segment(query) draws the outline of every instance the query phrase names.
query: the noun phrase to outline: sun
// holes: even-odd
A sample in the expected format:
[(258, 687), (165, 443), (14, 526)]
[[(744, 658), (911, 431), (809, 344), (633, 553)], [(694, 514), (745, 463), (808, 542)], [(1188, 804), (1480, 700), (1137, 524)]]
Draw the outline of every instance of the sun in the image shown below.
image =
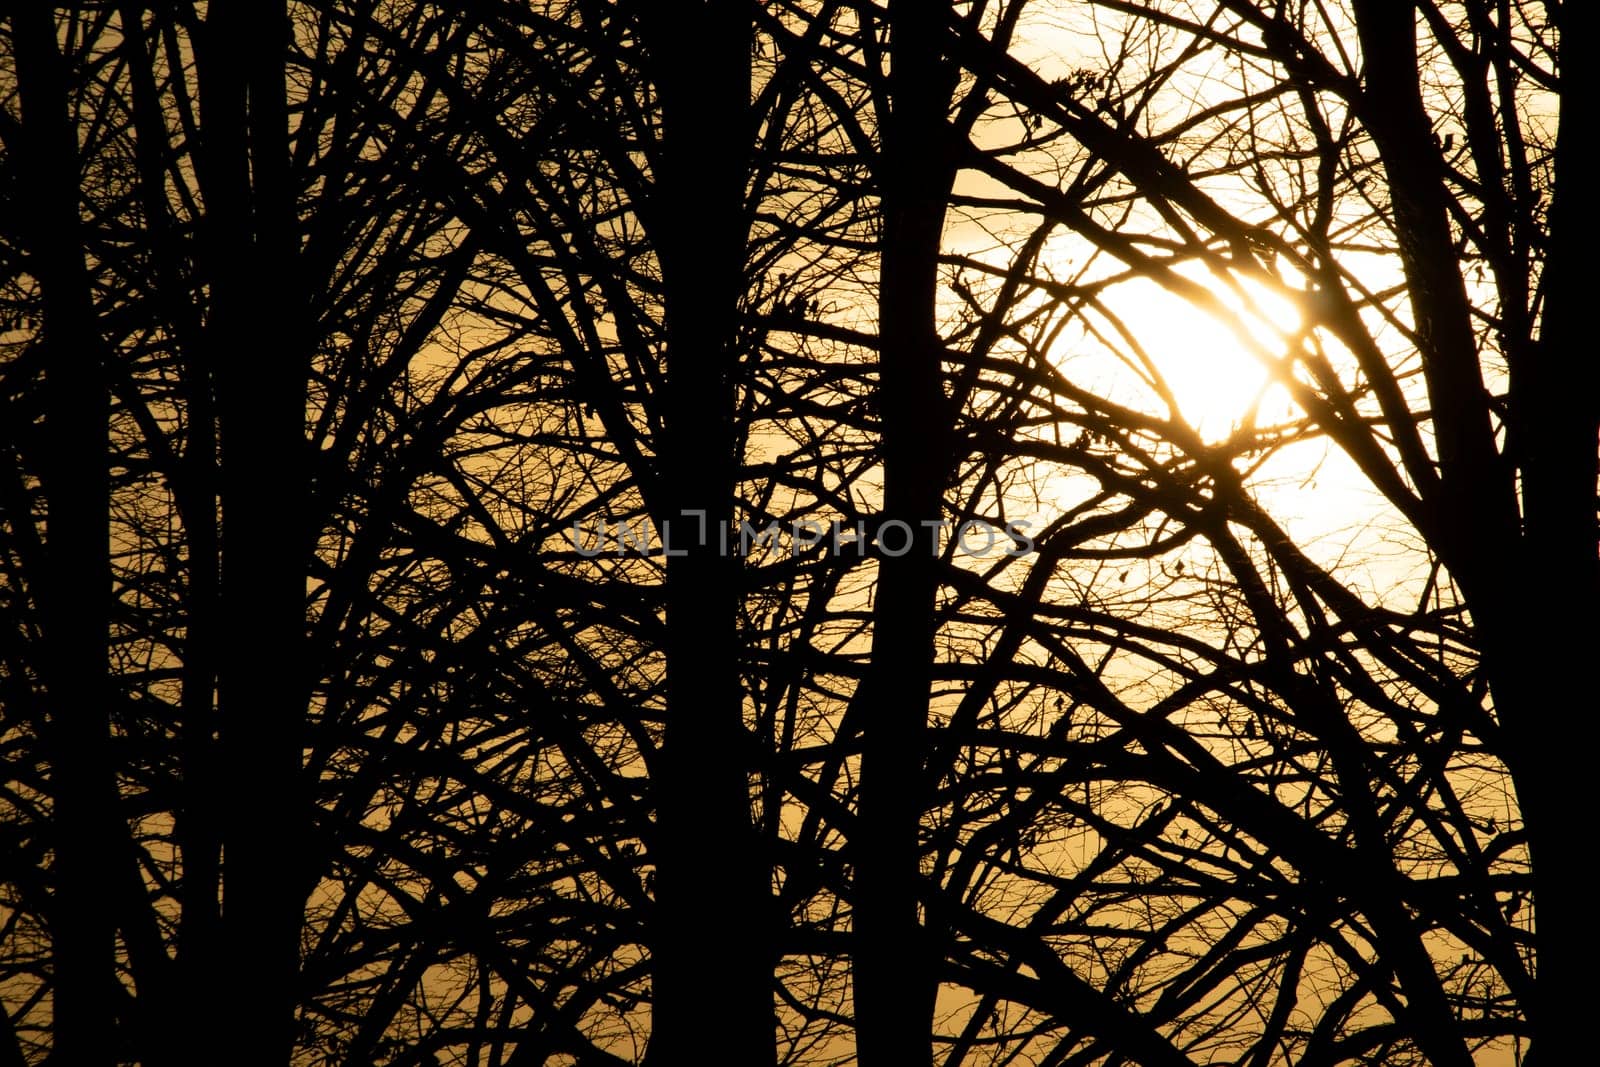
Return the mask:
[(1115, 287), (1103, 300), (1106, 332), (1095, 331), (1116, 368), (1110, 375), (1114, 388), (1142, 410), (1183, 421), (1209, 442), (1223, 439), (1246, 420), (1259, 421), (1265, 403), (1276, 398), (1274, 415), (1283, 415), (1282, 391), (1273, 387), (1272, 365), (1282, 357), (1302, 320), (1294, 303), (1252, 282), (1236, 290), (1207, 285), (1216, 302), (1208, 311), (1148, 280), (1136, 279)]

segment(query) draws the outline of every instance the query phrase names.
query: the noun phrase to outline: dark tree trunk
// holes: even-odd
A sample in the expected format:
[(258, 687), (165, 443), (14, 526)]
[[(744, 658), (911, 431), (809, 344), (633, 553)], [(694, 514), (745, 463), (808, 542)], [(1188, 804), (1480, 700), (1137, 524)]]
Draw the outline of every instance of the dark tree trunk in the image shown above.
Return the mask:
[[(1412, 7), (1357, 0), (1355, 10), (1366, 60), (1367, 116), (1385, 166), (1422, 354), (1438, 448), (1440, 476), (1429, 539), (1457, 577), (1471, 612), (1529, 839), (1534, 881), (1538, 998), (1528, 1008), (1535, 1035), (1529, 1062), (1545, 1062), (1587, 1042), (1582, 1020), (1556, 1006), (1563, 991), (1584, 986), (1593, 938), (1580, 887), (1587, 881), (1565, 811), (1593, 759), (1592, 695), (1565, 680), (1600, 644), (1600, 629), (1588, 607), (1600, 592), (1595, 509), (1600, 402), (1586, 319), (1586, 258), (1591, 255), (1595, 214), (1577, 180), (1576, 146), (1588, 142), (1593, 122), (1578, 82), (1594, 75), (1573, 59), (1569, 41), (1588, 42), (1593, 5), (1562, 5), (1562, 104), (1540, 337), (1510, 349), (1509, 465), (1497, 453), (1473, 323), (1447, 221), (1448, 201), (1419, 88)], [(1510, 474), (1521, 472), (1520, 499)]]
[(287, 1063), (292, 1043), (305, 873), (301, 867), (308, 823), (301, 773), (301, 735), (308, 697), (304, 671), (305, 553), (308, 548), (304, 426), (308, 361), (298, 323), (305, 312), (295, 286), (296, 216), (289, 182), (284, 62), (289, 26), (282, 6), (224, 5), (209, 10), (200, 56), (209, 268), (212, 279), (208, 345), (216, 388), (221, 458), (221, 620), (216, 638), (220, 711), (223, 878), (222, 947), (218, 957), (224, 1035), (251, 1035), (235, 1045), (239, 1062), (265, 1065)]
[(1513, 451), (1522, 473), (1523, 537), (1521, 559), (1484, 561), (1503, 580), (1497, 610), (1478, 612), (1496, 707), (1512, 741), (1513, 771), (1532, 853), (1538, 999), (1531, 1007), (1535, 1038), (1527, 1063), (1547, 1067), (1592, 1042), (1584, 1016), (1563, 1007), (1568, 993), (1591, 985), (1596, 940), (1587, 890), (1587, 846), (1570, 817), (1574, 796), (1593, 771), (1596, 748), (1595, 697), (1581, 671), (1600, 645), (1600, 624), (1593, 611), (1600, 594), (1596, 517), (1597, 440), (1600, 436), (1600, 372), (1594, 356), (1591, 265), (1598, 235), (1593, 195), (1580, 155), (1595, 145), (1594, 70), (1584, 60), (1596, 33), (1594, 4), (1568, 4), (1561, 6), (1559, 29), (1562, 99), (1539, 338), (1512, 367)]
[(119, 8), (132, 105), (140, 202), (151, 237), (151, 268), (162, 315), (171, 325), (181, 359), (183, 400), (187, 417), (180, 466), (171, 483), (182, 522), (187, 576), (178, 732), (182, 800), (173, 817), (183, 873), (179, 888), (179, 922), (175, 949), (178, 991), (159, 1039), (182, 1062), (199, 1062), (221, 1045), (222, 996), (217, 978), (221, 951), (220, 899), (221, 855), (219, 817), (215, 642), (218, 636), (219, 556), (216, 419), (212, 361), (207, 357), (199, 311), (192, 303), (184, 260), (187, 252), (174, 229), (166, 182), (164, 154), (170, 135), (159, 99), (152, 38), (158, 38), (162, 26), (147, 34), (140, 6), (126, 3)]
[(111, 584), (109, 552), (109, 395), (103, 342), (97, 333), (91, 289), (80, 238), (77, 131), (71, 117), (66, 64), (58, 49), (52, 8), (24, 3), (13, 14), (16, 72), (23, 113), (24, 158), (17, 170), (26, 184), (29, 267), (39, 283), (43, 305), (44, 408), (39, 467), (47, 509), (44, 572), (37, 586), (44, 643), (42, 674), (47, 702), (44, 730), (53, 807), (54, 886), (48, 918), (53, 945), (52, 1063), (80, 1065), (114, 1062), (116, 1023), (115, 912), (108, 902), (119, 835), (113, 832), (119, 803), (110, 754), (109, 623)]
[(941, 46), (942, 8), (913, 0), (897, 0), (889, 6), (891, 53), (888, 115), (883, 119), (881, 168), (882, 229), (879, 308), (879, 392), (884, 485), (883, 520), (874, 608), (872, 659), (859, 710), (863, 748), (858, 814), (851, 845), (855, 875), (853, 910), (853, 990), (859, 1064), (869, 1067), (932, 1062), (931, 1031), (939, 961), (936, 945), (919, 922), (919, 826), (927, 792), (923, 778), (928, 703), (933, 670), (938, 536), (949, 457), (951, 418), (941, 377), (941, 345), (936, 329), (937, 270), (944, 214), (953, 174), (945, 144), (947, 111), (952, 85)]
[[(658, 179), (647, 217), (662, 265), (667, 351), (656, 519), (671, 537), (666, 579), (666, 720), (664, 740), (652, 771), (656, 800), (651, 1063), (662, 1066), (711, 1060), (733, 1064), (770, 1064), (775, 1058), (769, 877), (750, 815), (752, 753), (744, 726), (737, 618), (740, 563), (725, 541), (733, 513), (737, 439), (734, 422), (737, 313), (748, 224), (744, 201), (748, 161), (751, 24), (741, 3), (719, 3), (652, 7), (644, 22), (663, 113)], [(692, 17), (697, 19), (691, 51), (678, 43), (689, 38), (667, 20)]]

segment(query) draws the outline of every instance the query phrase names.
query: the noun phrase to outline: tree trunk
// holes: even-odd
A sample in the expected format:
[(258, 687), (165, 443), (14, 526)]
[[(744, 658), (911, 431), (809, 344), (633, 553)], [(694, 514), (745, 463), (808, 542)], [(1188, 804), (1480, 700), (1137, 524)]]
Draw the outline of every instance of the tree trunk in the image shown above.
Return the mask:
[(941, 380), (941, 343), (936, 330), (937, 269), (945, 207), (954, 173), (945, 149), (948, 100), (953, 87), (940, 44), (943, 10), (912, 0), (895, 0), (889, 7), (891, 51), (890, 112), (883, 120), (881, 182), (883, 220), (879, 300), (879, 383), (884, 492), (870, 672), (863, 684), (863, 746), (857, 818), (851, 845), (855, 875), (852, 918), (854, 1003), (858, 1062), (864, 1067), (930, 1063), (932, 1019), (938, 983), (939, 950), (919, 922), (919, 827), (927, 790), (923, 780), (928, 703), (933, 671), (938, 534), (949, 456), (951, 415)]
[(1583, 679), (1570, 679), (1600, 646), (1600, 628), (1591, 606), (1600, 598), (1596, 518), (1597, 440), (1600, 436), (1600, 373), (1593, 354), (1589, 268), (1597, 237), (1596, 212), (1579, 153), (1594, 144), (1594, 70), (1582, 61), (1596, 29), (1594, 4), (1565, 4), (1558, 29), (1563, 99), (1556, 147), (1554, 196), (1549, 223), (1549, 249), (1543, 280), (1545, 299), (1538, 340), (1512, 368), (1513, 440), (1523, 478), (1523, 542), (1520, 561), (1486, 560), (1503, 582), (1498, 619), (1474, 609), (1486, 633), (1485, 649), (1496, 706), (1512, 743), (1512, 767), (1532, 853), (1538, 1000), (1530, 1009), (1536, 1037), (1526, 1063), (1549, 1066), (1590, 1042), (1586, 1020), (1561, 1006), (1566, 992), (1590, 985), (1596, 939), (1587, 896), (1587, 849), (1569, 817), (1574, 795), (1591, 770), (1596, 742), (1595, 701)]
[[(1592, 938), (1580, 887), (1586, 879), (1564, 815), (1574, 783), (1581, 781), (1593, 753), (1590, 707), (1570, 709), (1571, 697), (1557, 696), (1549, 679), (1584, 662), (1600, 640), (1600, 628), (1585, 608), (1600, 592), (1595, 506), (1599, 376), (1586, 353), (1585, 258), (1591, 254), (1595, 216), (1575, 178), (1577, 151), (1593, 124), (1577, 82), (1594, 76), (1577, 62), (1561, 65), (1563, 102), (1539, 338), (1510, 353), (1509, 453), (1521, 475), (1520, 500), (1495, 447), (1471, 315), (1447, 221), (1447, 200), (1418, 83), (1414, 11), (1410, 6), (1358, 0), (1354, 6), (1366, 61), (1369, 122), (1382, 154), (1424, 362), (1442, 472), (1429, 539), (1457, 577), (1472, 615), (1529, 841), (1534, 885), (1538, 1000), (1527, 1007), (1535, 1034), (1530, 1064), (1584, 1045), (1583, 1021), (1556, 1007), (1557, 991), (1582, 987)], [(1566, 41), (1588, 41), (1593, 5), (1563, 5), (1562, 57), (1571, 60)]]
[(178, 1062), (201, 1062), (224, 1042), (219, 1028), (223, 1009), (217, 977), (221, 950), (220, 901), (220, 852), (215, 646), (218, 635), (219, 529), (218, 525), (216, 419), (212, 361), (207, 356), (200, 310), (192, 304), (185, 261), (190, 252), (175, 231), (166, 183), (165, 152), (171, 136), (157, 90), (159, 22), (147, 33), (141, 6), (127, 3), (118, 8), (133, 116), (140, 202), (151, 237), (151, 267), (157, 300), (179, 353), (186, 423), (179, 470), (171, 481), (175, 504), (182, 521), (186, 578), (180, 702), (177, 721), (182, 798), (173, 814), (182, 872), (175, 953), (178, 991), (159, 1034)]
[(775, 1059), (769, 869), (759, 851), (750, 811), (752, 754), (744, 726), (737, 621), (740, 563), (726, 544), (735, 486), (734, 384), (736, 327), (748, 222), (744, 204), (750, 119), (749, 20), (738, 2), (687, 5), (698, 20), (692, 54), (675, 44), (682, 36), (666, 20), (690, 14), (660, 4), (645, 15), (663, 114), (657, 186), (647, 216), (662, 267), (667, 341), (665, 389), (656, 517), (675, 554), (666, 560), (666, 727), (652, 773), (656, 797), (652, 1028), (648, 1062), (663, 1066), (713, 1060), (734, 1064), (771, 1063)]
[(218, 5), (208, 11), (201, 58), (204, 171), (212, 292), (208, 340), (217, 395), (221, 453), (221, 624), (217, 644), (220, 712), (223, 875), (222, 942), (217, 980), (224, 991), (223, 1034), (250, 1036), (236, 1044), (240, 1063), (285, 1064), (291, 1051), (305, 880), (299, 859), (305, 849), (307, 814), (301, 774), (301, 728), (306, 711), (304, 554), (308, 546), (304, 427), (307, 357), (298, 323), (305, 311), (294, 287), (296, 216), (288, 176), (287, 118), (283, 63), (289, 28), (282, 6)]
[(53, 1062), (88, 1065), (114, 1062), (116, 1023), (115, 914), (106, 897), (121, 881), (114, 877), (118, 796), (111, 764), (108, 653), (111, 582), (109, 551), (109, 396), (104, 345), (97, 332), (89, 276), (81, 249), (77, 134), (71, 115), (66, 72), (51, 7), (23, 4), (13, 13), (14, 49), (26, 155), (17, 169), (28, 193), (29, 267), (39, 282), (43, 304), (44, 408), (39, 469), (47, 509), (44, 572), (37, 588), (45, 650), (41, 670), (47, 698), (44, 738), (49, 760), (53, 809), (54, 886), (49, 917), (53, 962)]

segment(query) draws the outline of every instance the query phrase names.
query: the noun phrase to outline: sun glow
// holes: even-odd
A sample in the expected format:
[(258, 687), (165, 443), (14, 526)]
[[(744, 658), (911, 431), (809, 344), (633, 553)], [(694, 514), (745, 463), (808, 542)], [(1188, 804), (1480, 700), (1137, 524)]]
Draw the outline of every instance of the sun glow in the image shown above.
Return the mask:
[(1184, 421), (1208, 441), (1220, 441), (1242, 424), (1279, 420), (1290, 414), (1286, 394), (1272, 382), (1273, 365), (1281, 360), (1302, 321), (1299, 311), (1292, 302), (1258, 285), (1244, 282), (1237, 290), (1209, 284), (1216, 307), (1207, 311), (1149, 281), (1134, 280), (1117, 287), (1104, 298), (1103, 326), (1086, 325), (1120, 366), (1113, 376), (1133, 407)]
[[(1280, 380), (1293, 369), (1291, 356), (1304, 342), (1305, 318), (1297, 301), (1295, 279), (1285, 278), (1282, 289), (1236, 278), (1222, 281), (1201, 271), (1185, 271), (1183, 278), (1205, 288), (1180, 295), (1142, 277), (1111, 284), (1078, 308), (1051, 348), (1052, 360), (1074, 384), (1104, 399), (1193, 432), (1207, 446), (1233, 441), (1236, 464), (1252, 497), (1292, 534), (1313, 561), (1336, 568), (1375, 602), (1412, 597), (1427, 571), (1427, 558), (1408, 535), (1406, 524), (1348, 456), (1319, 434), (1304, 428), (1305, 415)], [(1058, 480), (1062, 501), (1074, 500), (1083, 487), (1064, 476)], [(1336, 365), (1340, 354), (1333, 348), (1327, 353)]]

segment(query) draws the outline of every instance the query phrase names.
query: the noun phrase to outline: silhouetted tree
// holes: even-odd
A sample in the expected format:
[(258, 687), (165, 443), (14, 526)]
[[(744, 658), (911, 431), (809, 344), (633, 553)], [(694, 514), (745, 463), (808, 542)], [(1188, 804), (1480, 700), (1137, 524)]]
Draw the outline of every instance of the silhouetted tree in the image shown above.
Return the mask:
[(20, 216), (19, 246), (25, 252), (36, 296), (37, 342), (26, 384), (12, 380), (8, 392), (30, 394), (26, 417), (6, 419), (14, 427), (11, 448), (24, 455), (36, 477), (11, 487), (7, 507), (14, 529), (35, 509), (47, 516), (42, 538), (35, 531), (19, 549), (26, 554), (26, 571), (11, 575), (11, 598), (32, 594), (41, 609), (30, 636), (40, 649), (37, 657), (13, 658), (16, 725), (38, 742), (49, 784), (33, 776), (27, 799), (49, 797), (53, 828), (43, 845), (54, 851), (54, 881), (48, 902), (34, 898), (51, 937), (59, 1056), (80, 1062), (110, 1062), (110, 1049), (93, 1036), (110, 1030), (114, 1013), (111, 977), (114, 928), (111, 913), (100, 904), (100, 888), (114, 879), (123, 842), (110, 826), (116, 789), (110, 753), (109, 622), (109, 369), (102, 339), (94, 328), (94, 294), (81, 240), (76, 188), (83, 165), (71, 105), (71, 79), (49, 11), (31, 8), (16, 15), (11, 43), (19, 114), (5, 125), (7, 153), (16, 160), (16, 180), (33, 209)]
[[(4, 443), (0, 740), (7, 754), (0, 976), (9, 1061), (189, 1062), (231, 1047), (255, 1063), (1020, 1062), (1452, 1063), (1580, 1046), (1543, 990), (1580, 981), (1585, 948), (1574, 850), (1552, 815), (1586, 763), (1583, 726), (1548, 711), (1547, 666), (1580, 663), (1594, 626), (1562, 609), (1595, 585), (1596, 392), (1577, 350), (1577, 275), (1589, 218), (1574, 192), (1583, 124), (1560, 52), (1591, 16), (1572, 4), (962, 2), (391, 4), (333, 1), (271, 6), (47, 7), (5, 14), (0, 162)], [(1264, 368), (1260, 394), (1224, 429), (1194, 415), (1163, 316), (1183, 303), (1217, 319)], [(1372, 490), (1368, 528), (1316, 536), (1301, 513), (1319, 464)], [(1031, 518), (1031, 552), (966, 552), (960, 523), (995, 529)]]
[[(1289, 300), (1302, 322), (1267, 339), (1240, 331), (1295, 406), (1279, 425), (1262, 425), (1259, 408), (1219, 442), (1194, 433), (1157, 377), (1153, 391), (1166, 415), (1116, 409), (1068, 380), (1051, 390), (1105, 411), (1070, 448), (1030, 443), (1024, 450), (1094, 472), (1104, 487), (1156, 505), (1162, 537), (1123, 558), (1165, 557), (1160, 585), (1189, 604), (1188, 623), (1159, 625), (1174, 636), (1225, 609), (1249, 631), (1210, 624), (1204, 646), (1224, 653), (1234, 680), (1182, 670), (1150, 710), (1114, 703), (1115, 687), (1097, 688), (1091, 705), (1137, 737), (1155, 785), (1223, 814), (1328, 897), (1293, 906), (1315, 925), (1348, 907), (1350, 922), (1369, 926), (1344, 998), (1304, 1031), (1291, 1022), (1307, 971), (1306, 949), (1284, 943), (1273, 1008), (1260, 991), (1238, 999), (1261, 1007), (1270, 1039), (1302, 1041), (1306, 1056), (1465, 1061), (1479, 1044), (1534, 1032), (1544, 1055), (1573, 1043), (1533, 994), (1524, 898), (1529, 889), (1517, 815), (1473, 798), (1486, 774), (1513, 773), (1537, 871), (1564, 888), (1562, 844), (1539, 845), (1539, 793), (1573, 749), (1530, 739), (1533, 640), (1522, 625), (1514, 658), (1496, 634), (1507, 617), (1534, 618), (1529, 550), (1541, 526), (1564, 530), (1566, 570), (1582, 588), (1594, 570), (1593, 405), (1541, 410), (1521, 385), (1559, 341), (1543, 327), (1561, 261), (1538, 199), (1567, 180), (1552, 168), (1568, 116), (1528, 121), (1523, 108), (1551, 116), (1563, 94), (1555, 35), (1573, 30), (1513, 6), (1451, 10), (1358, 4), (1339, 11), (1225, 3), (1208, 12), (1167, 5), (1104, 5), (1117, 45), (1107, 69), (1050, 79), (953, 24), (951, 47), (1022, 114), (1022, 142), (1049, 138), (1026, 165), (1007, 164), (990, 147), (967, 158), (1048, 225), (1061, 225), (1125, 270), (1037, 280), (1049, 300), (1104, 323), (1138, 366), (1140, 322), (1122, 322), (1100, 296), (1124, 277), (1145, 278), (1229, 322), (1273, 299)], [(1275, 452), (1311, 435), (1331, 442), (1388, 501), (1387, 522), (1424, 545), (1413, 610), (1359, 588), (1346, 562), (1315, 563), (1274, 518), (1255, 480)], [(1227, 761), (1182, 712), (1219, 685), (1216, 725), (1271, 773)], [(1566, 465), (1571, 504), (1562, 521), (1544, 518), (1528, 489), (1543, 461)], [(1287, 786), (1302, 798), (1337, 797), (1336, 822), (1255, 807)], [(1564, 451), (1521, 444), (1517, 427), (1531, 418), (1568, 441)], [(1563, 949), (1583, 938), (1556, 932), (1562, 946), (1540, 961), (1541, 980), (1564, 984)], [(1571, 930), (1559, 887), (1547, 894), (1540, 931)], [(1173, 824), (1175, 797), (1150, 810), (1148, 834)], [(1180, 926), (1138, 952), (1154, 967)], [(1145, 1016), (1165, 1029), (1183, 1020), (1162, 1018), (1157, 997)], [(1340, 849), (1326, 853), (1317, 836), (1336, 826)], [(1152, 632), (1131, 645), (1148, 662)]]

